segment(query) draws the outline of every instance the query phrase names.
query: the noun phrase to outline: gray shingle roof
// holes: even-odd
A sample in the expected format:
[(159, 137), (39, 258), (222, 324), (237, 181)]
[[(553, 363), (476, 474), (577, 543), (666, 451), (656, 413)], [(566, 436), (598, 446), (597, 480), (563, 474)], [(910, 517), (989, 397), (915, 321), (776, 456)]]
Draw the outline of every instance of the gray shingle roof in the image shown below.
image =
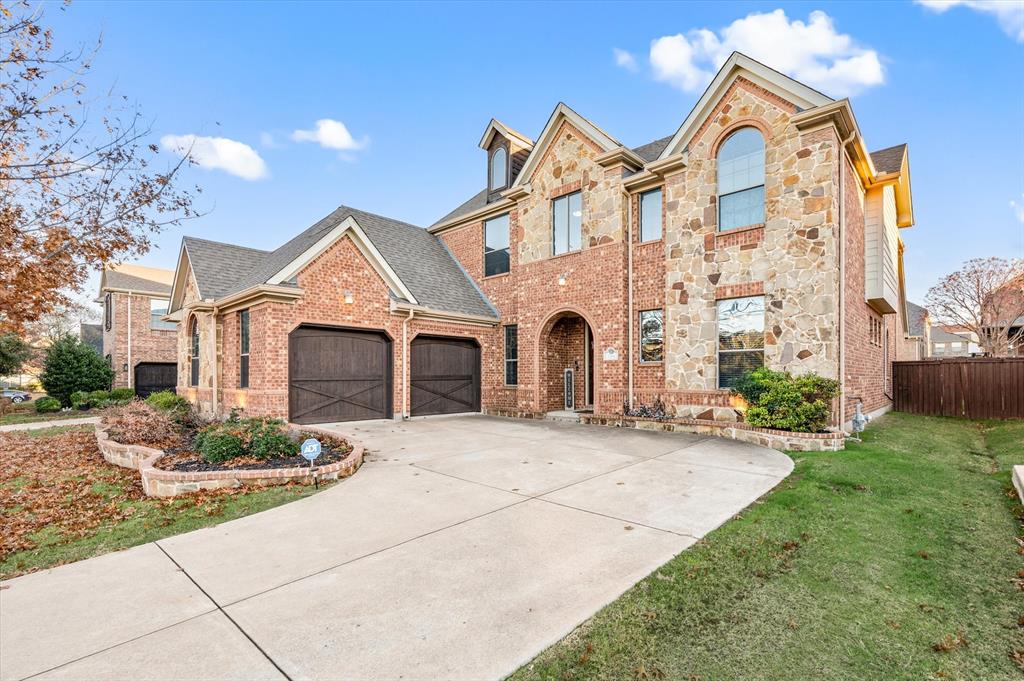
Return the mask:
[(345, 219), (352, 217), (420, 304), (431, 309), (498, 318), (497, 313), (438, 237), (417, 226), (345, 206), (341, 206), (292, 239), (273, 251), (263, 251), (187, 237), (186, 246), (203, 297), (219, 298), (266, 282), (292, 262)]
[(104, 283), (106, 288), (122, 289), (141, 292), (169, 295), (171, 287), (169, 285), (122, 272), (115, 270), (109, 269), (104, 271)]
[(235, 285), (256, 268), (271, 252), (267, 251), (193, 237), (184, 237), (183, 242), (202, 298), (217, 299), (242, 289)]
[(650, 162), (657, 159), (668, 145), (674, 135), (670, 135), (632, 149), (632, 151), (638, 155), (646, 162)]
[(911, 302), (907, 301), (907, 311), (908, 335), (920, 337), (924, 335), (924, 323), (925, 319), (928, 314), (928, 310)]
[(484, 207), (487, 203), (487, 198), (488, 190), (485, 188), (447, 214), (435, 222), (432, 226), (446, 222)]
[(940, 327), (936, 326), (931, 329), (930, 336), (930, 340), (933, 342), (965, 342), (970, 340), (967, 336), (951, 333), (946, 331)]
[(903, 158), (907, 145), (906, 143), (869, 153), (873, 163), (878, 172), (883, 173), (896, 172), (900, 170)]

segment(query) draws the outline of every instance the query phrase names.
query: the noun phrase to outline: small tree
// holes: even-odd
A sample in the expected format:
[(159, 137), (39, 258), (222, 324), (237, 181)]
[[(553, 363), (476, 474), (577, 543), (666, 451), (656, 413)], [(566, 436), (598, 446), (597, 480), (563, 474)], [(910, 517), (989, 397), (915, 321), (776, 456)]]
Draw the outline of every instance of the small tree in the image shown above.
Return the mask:
[(20, 373), (23, 365), (32, 357), (33, 351), (29, 343), (15, 333), (0, 334), (0, 377)]
[(73, 336), (63, 336), (47, 349), (41, 379), (42, 386), (49, 395), (59, 400), (63, 406), (71, 406), (70, 394), (78, 391), (87, 392), (108, 389), (114, 376), (113, 371), (96, 351)]
[(993, 258), (970, 259), (957, 271), (948, 275), (929, 290), (925, 298), (925, 304), (931, 314), (942, 323), (964, 327), (976, 335), (985, 354), (991, 356), (1007, 356), (1012, 348), (1024, 341), (1024, 330), (1017, 320), (1024, 315), (1024, 260)]

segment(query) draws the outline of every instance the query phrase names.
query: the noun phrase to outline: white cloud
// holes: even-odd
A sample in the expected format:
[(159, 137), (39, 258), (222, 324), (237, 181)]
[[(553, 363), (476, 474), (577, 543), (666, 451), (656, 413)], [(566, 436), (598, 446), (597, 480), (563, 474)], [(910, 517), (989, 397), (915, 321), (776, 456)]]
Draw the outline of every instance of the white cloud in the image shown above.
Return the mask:
[(790, 21), (782, 8), (769, 13), (752, 13), (733, 22), (717, 33), (707, 28), (695, 29), (687, 33), (660, 37), (651, 42), (650, 59), (655, 78), (689, 92), (700, 92), (733, 51), (739, 51), (802, 82), (833, 96), (848, 96), (884, 82), (884, 73), (879, 55), (875, 50), (857, 45), (850, 35), (837, 33), (832, 17), (821, 11), (812, 11), (807, 22), (799, 20)]
[(618, 66), (630, 71), (634, 72), (638, 70), (638, 65), (635, 57), (631, 52), (618, 48), (613, 48), (613, 50), (615, 61)]
[(161, 146), (166, 150), (183, 157), (187, 155), (200, 167), (208, 169), (219, 169), (247, 180), (257, 180), (267, 176), (267, 165), (253, 148), (241, 142), (221, 137), (210, 137), (187, 134), (185, 135), (166, 135), (161, 138)]
[(1019, 0), (915, 0), (918, 4), (938, 13), (943, 13), (956, 6), (963, 6), (980, 12), (994, 15), (1002, 30), (1018, 42), (1024, 42), (1024, 3)]
[(1024, 223), (1024, 194), (1021, 195), (1022, 200), (1021, 204), (1014, 200), (1009, 201), (1010, 206), (1013, 211), (1016, 218), (1018, 222)]
[(317, 143), (324, 148), (345, 151), (352, 151), (361, 149), (367, 145), (369, 141), (366, 137), (358, 141), (353, 137), (344, 123), (331, 119), (321, 119), (316, 122), (315, 130), (295, 130), (292, 134), (292, 139), (296, 141), (309, 141)]

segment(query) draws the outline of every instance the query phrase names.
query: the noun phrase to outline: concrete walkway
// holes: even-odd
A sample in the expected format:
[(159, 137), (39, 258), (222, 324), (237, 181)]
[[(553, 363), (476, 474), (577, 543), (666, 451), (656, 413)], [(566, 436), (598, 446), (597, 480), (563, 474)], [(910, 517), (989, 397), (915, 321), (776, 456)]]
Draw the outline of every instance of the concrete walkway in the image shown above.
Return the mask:
[(645, 576), (768, 491), (792, 470), (792, 461), (778, 452), (732, 441), (591, 426), (467, 416), (417, 420), (336, 425), (336, 430), (364, 441), (372, 452), (357, 475), (322, 493), (233, 522), (8, 581), (0, 589), (0, 675), (2, 679), (396, 679), (498, 679), (512, 672)]
[(81, 417), (79, 418), (55, 419), (50, 420), (4, 425), (0, 425), (0, 432), (6, 432), (43, 429), (47, 428), (69, 426), (93, 424), (100, 423), (101, 417)]

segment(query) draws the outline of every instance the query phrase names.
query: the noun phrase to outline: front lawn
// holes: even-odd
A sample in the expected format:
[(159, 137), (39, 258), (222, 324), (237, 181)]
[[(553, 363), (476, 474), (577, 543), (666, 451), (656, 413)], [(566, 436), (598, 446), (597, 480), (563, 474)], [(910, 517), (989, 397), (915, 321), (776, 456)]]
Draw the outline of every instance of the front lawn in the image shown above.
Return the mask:
[(77, 418), (99, 416), (103, 413), (98, 410), (81, 411), (73, 410), (44, 413), (37, 413), (31, 403), (13, 408), (6, 414), (0, 415), (0, 426), (5, 425)]
[(755, 505), (659, 569), (514, 675), (514, 679), (702, 680), (737, 679), (1019, 679), (1024, 668), (1024, 512), (1010, 488), (1009, 463), (1024, 463), (1024, 423), (976, 423), (960, 420), (891, 414), (873, 423), (862, 442), (837, 453), (793, 453), (797, 468), (790, 477)]
[(121, 549), (222, 522), (261, 511), (313, 493), (314, 487), (296, 484), (264, 488), (244, 488), (201, 492), (178, 498), (163, 500), (144, 496), (138, 472), (105, 463), (97, 447), (93, 427), (67, 426), (35, 431), (0, 433), (0, 579)]

